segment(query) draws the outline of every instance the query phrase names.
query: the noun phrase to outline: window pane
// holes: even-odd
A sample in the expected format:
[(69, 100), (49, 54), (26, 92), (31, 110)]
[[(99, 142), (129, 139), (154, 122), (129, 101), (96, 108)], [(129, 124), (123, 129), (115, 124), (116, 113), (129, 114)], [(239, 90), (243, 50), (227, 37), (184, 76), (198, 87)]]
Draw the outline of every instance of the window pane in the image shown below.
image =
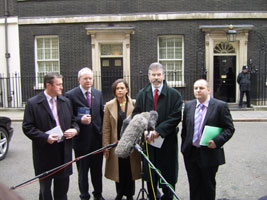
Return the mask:
[(59, 53), (57, 49), (53, 49), (52, 52), (52, 59), (58, 59), (59, 55), (57, 54)]
[(123, 50), (122, 45), (123, 44), (102, 44), (101, 47), (101, 55), (123, 55), (122, 50)]
[(159, 58), (162, 59), (166, 59), (167, 57), (167, 55), (166, 48), (160, 48), (159, 53)]
[(52, 38), (52, 48), (54, 49), (58, 49), (58, 39), (54, 38), (53, 40)]
[(53, 72), (51, 71), (60, 72), (59, 59), (59, 42), (57, 37), (53, 36), (49, 37), (50, 36), (45, 36), (43, 37), (37, 37), (36, 40), (36, 59), (37, 63), (36, 72), (36, 83), (38, 84), (42, 84), (43, 80), (43, 76), (48, 72)]
[(162, 37), (160, 37), (159, 40), (159, 47), (165, 47), (166, 45), (167, 39)]
[(174, 59), (175, 58), (174, 55), (175, 51), (174, 53), (174, 48), (168, 48), (167, 53), (167, 59)]
[(39, 38), (38, 40), (37, 38), (37, 48), (43, 48), (43, 39)]
[(50, 49), (46, 49), (44, 50), (45, 52), (45, 59), (50, 59), (51, 58), (50, 55)]
[(179, 36), (160, 36), (158, 41), (159, 47), (158, 46), (159, 50), (158, 49), (159, 55), (159, 62), (165, 67), (166, 71), (166, 80), (171, 82), (173, 84), (177, 84), (175, 83), (183, 80), (182, 74), (183, 76), (183, 37)]
[(50, 43), (51, 39), (47, 38), (45, 38), (44, 41), (45, 45), (44, 43), (44, 48), (47, 48), (45, 49), (50, 48)]

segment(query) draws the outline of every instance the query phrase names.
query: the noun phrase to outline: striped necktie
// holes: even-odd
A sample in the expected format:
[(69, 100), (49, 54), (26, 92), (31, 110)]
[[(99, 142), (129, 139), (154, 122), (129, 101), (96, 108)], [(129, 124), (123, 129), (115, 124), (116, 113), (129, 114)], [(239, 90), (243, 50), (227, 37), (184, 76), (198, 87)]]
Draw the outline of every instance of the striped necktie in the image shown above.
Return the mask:
[(199, 146), (199, 144), (201, 136), (201, 124), (203, 116), (203, 111), (205, 107), (203, 104), (199, 104), (198, 108), (195, 114), (194, 126), (194, 130), (193, 143), (195, 146)]

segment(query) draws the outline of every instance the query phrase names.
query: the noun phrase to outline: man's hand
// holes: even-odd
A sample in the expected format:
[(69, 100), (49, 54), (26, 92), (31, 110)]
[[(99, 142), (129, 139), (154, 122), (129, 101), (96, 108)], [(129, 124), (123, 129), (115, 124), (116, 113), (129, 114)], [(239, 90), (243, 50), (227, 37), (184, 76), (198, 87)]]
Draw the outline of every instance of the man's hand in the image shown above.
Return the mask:
[(148, 143), (154, 142), (155, 139), (159, 137), (159, 133), (156, 131), (149, 131), (149, 133), (148, 135), (148, 131), (145, 131), (144, 135), (146, 140), (148, 141)]
[(109, 150), (104, 150), (104, 155), (105, 159), (108, 159), (109, 157)]
[(50, 134), (48, 137), (47, 142), (50, 144), (52, 144), (58, 140), (58, 135), (56, 134)]
[(83, 115), (81, 119), (81, 123), (84, 124), (85, 124), (89, 125), (91, 122), (91, 115), (87, 114), (85, 115)]
[(66, 130), (63, 134), (66, 139), (70, 139), (76, 135), (78, 134), (76, 133), (78, 133), (76, 129), (72, 128), (67, 130)]
[(209, 140), (208, 143), (208, 148), (215, 149), (216, 147), (216, 145), (214, 141), (213, 140)]

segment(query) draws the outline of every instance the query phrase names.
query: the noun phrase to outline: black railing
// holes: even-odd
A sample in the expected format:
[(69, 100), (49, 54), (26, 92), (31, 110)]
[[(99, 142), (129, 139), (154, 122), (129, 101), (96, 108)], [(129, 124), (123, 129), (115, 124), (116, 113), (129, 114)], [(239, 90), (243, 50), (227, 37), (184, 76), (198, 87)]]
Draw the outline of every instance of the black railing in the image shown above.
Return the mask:
[[(23, 108), (29, 98), (37, 94), (44, 89), (42, 82), (43, 77), (36, 77), (31, 74), (28, 75), (23, 73), (22, 77), (19, 73), (15, 73), (8, 76), (0, 75), (0, 107), (7, 108), (9, 107), (14, 108)], [(102, 91), (105, 102), (113, 98), (111, 90), (111, 83), (115, 80), (119, 78), (123, 78), (129, 82), (130, 88), (130, 94), (132, 98), (136, 98), (138, 91), (142, 88), (149, 82), (147, 74), (141, 73), (137, 75), (123, 75), (123, 77), (120, 77), (122, 73), (118, 74), (114, 74), (114, 71), (109, 74), (105, 74), (105, 77), (100, 74), (95, 72), (94, 75), (94, 87)], [(197, 79), (203, 77), (199, 74), (192, 74), (182, 75), (177, 72), (177, 74), (173, 74), (172, 79), (169, 79), (172, 84), (171, 86), (179, 90), (182, 95), (184, 100), (188, 100), (193, 98), (192, 83)], [(63, 93), (79, 85), (77, 76), (77, 72), (70, 72), (66, 73), (63, 73)], [(7, 84), (9, 84), (10, 91), (7, 90)], [(181, 80), (175, 82), (174, 78)], [(109, 79), (112, 81), (105, 81)], [(184, 77), (184, 80), (181, 78)]]
[[(37, 80), (42, 80), (42, 77), (35, 78), (32, 74), (29, 75), (23, 74), (23, 76), (17, 73), (6, 76), (0, 74), (0, 107), (5, 108), (23, 108), (29, 98), (41, 92), (44, 88), (42, 83)], [(112, 80), (112, 81), (103, 81), (103, 76), (99, 73), (94, 72), (94, 87), (102, 91), (104, 100), (104, 103), (113, 98), (111, 90), (111, 82), (117, 78), (124, 78), (129, 83), (130, 87), (130, 94), (132, 98), (136, 98), (138, 91), (142, 88), (149, 82), (147, 74), (141, 72), (137, 75), (124, 75), (121, 77), (121, 74), (113, 74), (115, 73), (106, 74), (104, 78)], [(184, 101), (190, 100), (194, 98), (193, 91), (193, 85), (194, 81), (201, 78), (205, 78), (205, 74), (201, 72), (197, 71), (196, 73), (189, 73), (179, 74), (177, 71), (177, 74), (173, 74), (172, 78), (166, 78), (169, 80), (168, 84), (178, 90), (181, 94)], [(67, 91), (79, 85), (77, 76), (77, 72), (69, 72), (67, 73), (63, 73), (63, 94)], [(266, 98), (266, 87), (258, 87), (257, 90), (261, 90), (256, 92), (252, 94), (251, 102), (255, 105), (267, 105)], [(252, 85), (265, 85), (266, 79), (261, 76), (266, 77), (265, 70), (261, 70), (260, 69), (261, 73), (253, 73)], [(10, 91), (8, 92), (7, 88), (7, 84), (9, 84)], [(181, 80), (182, 81), (175, 81), (174, 78)], [(235, 101), (238, 102), (238, 97)], [(105, 86), (105, 82), (108, 83)], [(240, 91), (236, 91), (237, 94)], [(238, 85), (236, 88), (238, 89)]]

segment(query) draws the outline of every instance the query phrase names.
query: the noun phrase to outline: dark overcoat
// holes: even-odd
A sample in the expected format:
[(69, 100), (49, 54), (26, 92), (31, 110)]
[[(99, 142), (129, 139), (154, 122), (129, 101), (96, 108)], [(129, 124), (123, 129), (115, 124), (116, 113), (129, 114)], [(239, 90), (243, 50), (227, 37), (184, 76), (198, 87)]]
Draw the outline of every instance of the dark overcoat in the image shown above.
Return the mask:
[[(50, 144), (47, 142), (48, 136), (45, 132), (57, 126), (51, 110), (47, 101), (45, 94), (42, 92), (37, 95), (29, 99), (25, 109), (23, 122), (22, 126), (24, 134), (32, 140), (32, 147), (33, 159), (35, 174), (38, 175), (44, 172), (52, 169), (59, 166), (72, 160), (72, 139), (65, 139), (63, 142)], [(61, 128), (63, 132), (70, 128), (75, 128), (79, 133), (79, 128), (77, 123), (75, 122), (72, 111), (71, 105), (68, 99), (63, 96), (57, 96), (57, 103), (58, 115)], [(54, 175), (57, 176), (62, 175), (67, 176), (72, 174), (72, 167), (71, 165)]]
[(239, 74), (237, 78), (237, 81), (239, 85), (240, 89), (240, 91), (250, 91), (251, 89), (251, 75), (248, 71), (247, 73), (242, 72), (240, 73)]
[(103, 117), (104, 113), (102, 93), (98, 90), (94, 88), (91, 88), (91, 92), (92, 106), (90, 113), (92, 118), (91, 117), (91, 122), (89, 125), (81, 123), (81, 118), (82, 116), (78, 114), (78, 108), (83, 107), (89, 107), (88, 103), (84, 96), (80, 87), (77, 87), (65, 93), (65, 96), (70, 99), (73, 108), (73, 112), (75, 117), (75, 121), (79, 124), (80, 130), (79, 135), (75, 136), (73, 140), (73, 145), (74, 149), (84, 153), (88, 153), (98, 149), (102, 147), (102, 133)]
[[(181, 120), (182, 98), (179, 92), (175, 89), (168, 86), (165, 80), (163, 82), (163, 88), (158, 98), (157, 105), (157, 111), (159, 116), (157, 121), (156, 130), (164, 140), (161, 148), (157, 148), (150, 145), (148, 145), (149, 158), (152, 163), (158, 168), (163, 176), (169, 183), (173, 185), (177, 182), (178, 172), (178, 140), (177, 136), (178, 130), (178, 125)], [(133, 115), (144, 112), (148, 112), (154, 109), (152, 89), (151, 83), (147, 85), (147, 86), (140, 90), (137, 96), (135, 108), (133, 112)], [(144, 162), (145, 166), (145, 179), (150, 182), (149, 175), (147, 168), (146, 162)]]

